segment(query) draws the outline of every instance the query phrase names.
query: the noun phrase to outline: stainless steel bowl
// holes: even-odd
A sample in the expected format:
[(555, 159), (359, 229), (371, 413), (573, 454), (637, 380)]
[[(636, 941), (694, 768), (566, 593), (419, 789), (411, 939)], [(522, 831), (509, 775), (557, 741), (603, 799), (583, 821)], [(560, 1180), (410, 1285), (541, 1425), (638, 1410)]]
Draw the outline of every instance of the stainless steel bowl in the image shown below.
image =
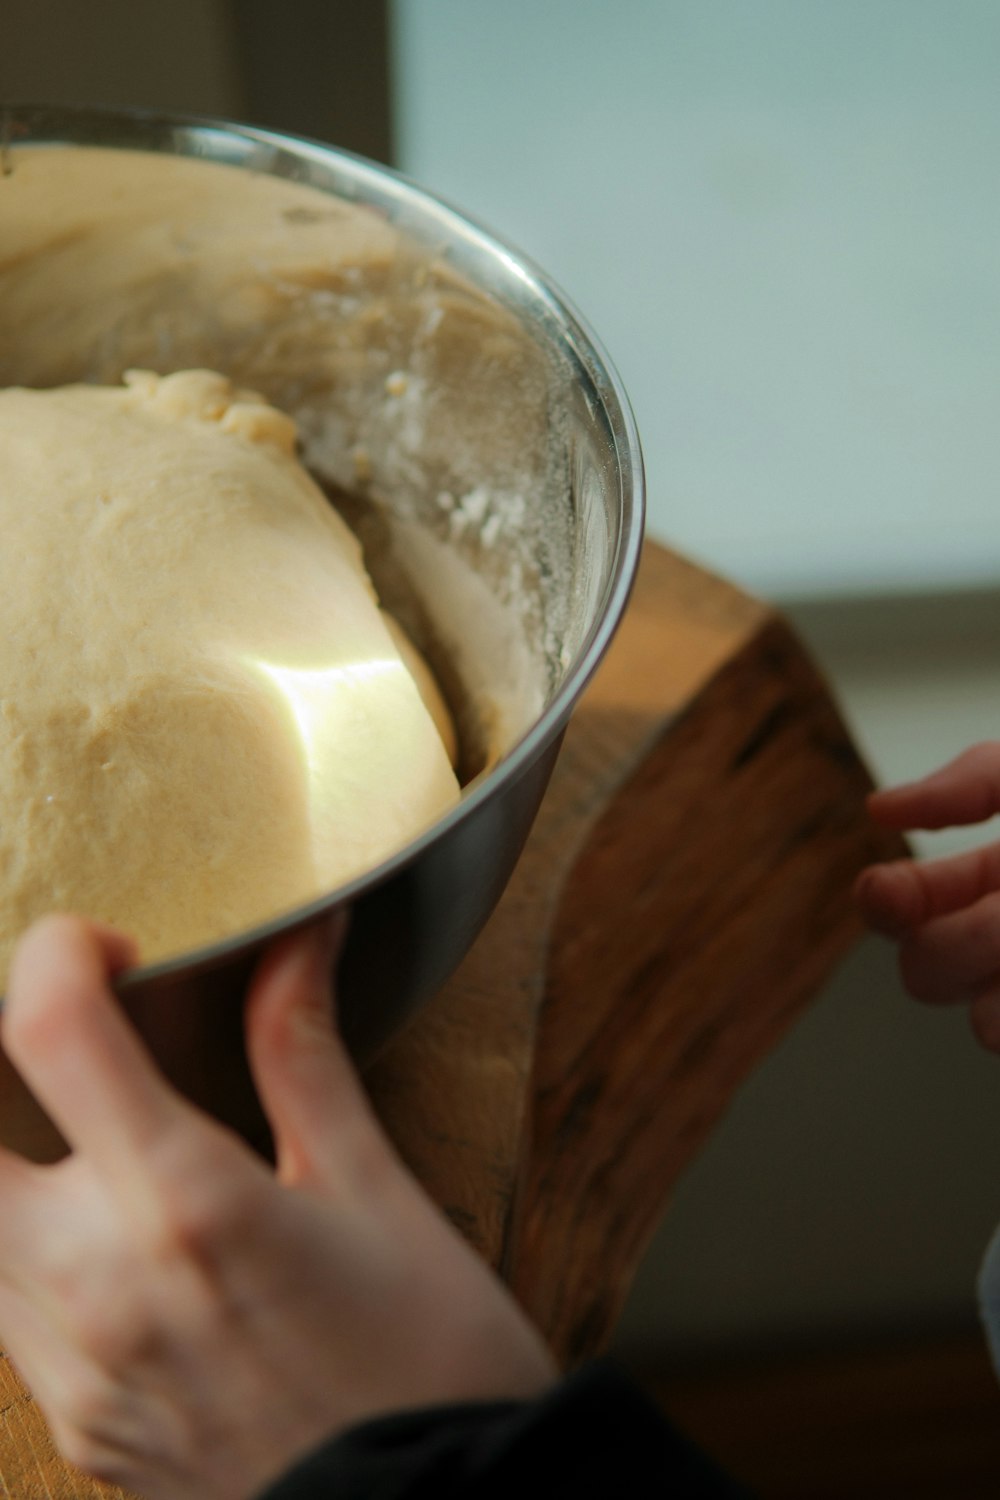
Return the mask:
[[(450, 974), (472, 943), (506, 884), (540, 803), (567, 719), (620, 621), (636, 567), (642, 534), (642, 462), (636, 429), (621, 383), (587, 326), (546, 277), (515, 251), (434, 197), (387, 169), (324, 145), (233, 124), (147, 114), (10, 106), (1, 115), (7, 177), (0, 177), (0, 384), (117, 378), (124, 364), (168, 369), (195, 362), (233, 369), (304, 418), (307, 459), (321, 478), (355, 494), (361, 531), (384, 542), (385, 585), (447, 654), (461, 630), (457, 604), (446, 619), (424, 564), (452, 553), (459, 568), (476, 572), (505, 623), (478, 655), (473, 641), (453, 693), (486, 702), (506, 630), (511, 662), (529, 663), (533, 695), (511, 712), (491, 764), (466, 725), (467, 781), (459, 806), (410, 845), (362, 878), (246, 933), (126, 976), (121, 995), (167, 1071), (188, 1093), (256, 1139), (264, 1133), (242, 1058), (241, 999), (251, 968), (270, 938), (347, 904), (353, 915), (340, 981), (340, 1021), (356, 1055), (367, 1059)], [(3, 193), (24, 162), (56, 161), (50, 147), (127, 153), (154, 186), (166, 160), (240, 174), (232, 231), (217, 206), (210, 234), (189, 233), (175, 195), (163, 192), (158, 224), (171, 232), (177, 255), (158, 286), (129, 271), (133, 233), (113, 203), (93, 202), (93, 231), (116, 251), (89, 265), (117, 263), (123, 302), (94, 338), (94, 308), (109, 290), (79, 277), (28, 331), (4, 327), (4, 240), (13, 221)], [(313, 197), (284, 214), (308, 236), (320, 201), (373, 239), (372, 263), (323, 272), (321, 256), (306, 277), (280, 269), (267, 297), (247, 295), (243, 270), (226, 272), (240, 295), (223, 296), (213, 256), (248, 266), (246, 211), (270, 181)], [(375, 398), (419, 353), (424, 411), (392, 416)], [(24, 1148), (28, 1134), (0, 1107), (0, 1133)], [(186, 321), (182, 311), (200, 297), (198, 317)]]

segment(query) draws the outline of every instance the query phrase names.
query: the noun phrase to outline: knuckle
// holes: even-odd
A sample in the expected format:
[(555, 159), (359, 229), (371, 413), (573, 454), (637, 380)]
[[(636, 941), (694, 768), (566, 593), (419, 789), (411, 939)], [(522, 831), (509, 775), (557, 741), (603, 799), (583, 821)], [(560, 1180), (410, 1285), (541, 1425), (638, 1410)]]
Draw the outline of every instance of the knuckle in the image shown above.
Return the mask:
[(3, 1046), (15, 1060), (45, 1051), (62, 1034), (74, 1008), (75, 997), (68, 989), (51, 987), (33, 994), (31, 1004), (25, 1004), (16, 990), (12, 989), (3, 1013), (2, 1030)]
[(160, 1213), (155, 1230), (155, 1250), (159, 1260), (206, 1263), (245, 1230), (252, 1216), (255, 1197), (253, 1183), (246, 1171), (242, 1150), (236, 1151), (227, 1139), (214, 1139), (214, 1133), (196, 1144), (194, 1157), (175, 1160), (165, 1180)]
[(116, 1304), (112, 1299), (94, 1300), (77, 1308), (74, 1317), (74, 1328), (78, 1345), (95, 1366), (112, 1378), (122, 1376), (154, 1361), (163, 1341), (157, 1322), (134, 1296)]
[(93, 1269), (67, 1273), (57, 1281), (50, 1277), (49, 1284), (62, 1304), (67, 1327), (72, 1333), (73, 1341), (92, 1369), (113, 1379), (135, 1365), (152, 1341), (155, 1329), (144, 1291), (144, 1280), (141, 1271), (129, 1257), (115, 1254), (98, 1276)]
[(49, 1425), (55, 1445), (69, 1463), (101, 1480), (115, 1482), (122, 1473), (122, 1462), (116, 1453), (114, 1434), (119, 1417), (120, 1399), (109, 1385), (91, 1375), (67, 1386), (59, 1410), (49, 1414)]
[(87, 1434), (65, 1419), (52, 1418), (49, 1425), (55, 1445), (64, 1459), (72, 1466), (98, 1477), (95, 1471), (95, 1464), (100, 1462), (97, 1446)]
[(992, 893), (983, 897), (970, 909), (969, 918), (971, 935), (989, 952), (993, 952), (1000, 958), (1000, 894)]
[(225, 1236), (227, 1216), (221, 1206), (193, 1192), (175, 1199), (162, 1217), (158, 1228), (154, 1250), (158, 1260), (164, 1263), (208, 1264), (213, 1260), (220, 1242)]

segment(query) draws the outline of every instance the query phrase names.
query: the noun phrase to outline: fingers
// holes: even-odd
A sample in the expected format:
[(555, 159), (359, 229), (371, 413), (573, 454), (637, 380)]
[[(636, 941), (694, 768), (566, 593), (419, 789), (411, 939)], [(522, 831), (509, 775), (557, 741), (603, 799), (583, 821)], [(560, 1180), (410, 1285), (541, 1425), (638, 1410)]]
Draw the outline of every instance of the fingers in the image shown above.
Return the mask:
[(915, 926), (974, 904), (1000, 887), (1000, 843), (954, 856), (921, 864), (905, 860), (874, 866), (862, 872), (855, 885), (855, 897), (865, 920), (872, 929), (890, 937), (897, 937)]
[(876, 865), (862, 871), (855, 882), (854, 895), (862, 916), (871, 929), (888, 937), (896, 937), (920, 922), (925, 906), (925, 897), (919, 873), (921, 868), (907, 861), (899, 861), (888, 864)]
[(349, 1151), (379, 1149), (382, 1134), (333, 1022), (332, 973), (347, 925), (342, 913), (331, 924), (319, 924), (280, 941), (265, 955), (252, 984), (247, 1003), (247, 1039), (250, 1062), (257, 1089), (275, 1135), (279, 1175), (287, 1182), (334, 1181)]
[[(899, 943), (899, 966), (904, 985), (916, 999), (939, 1004), (968, 1002), (973, 1030), (984, 1047), (1000, 1053), (1000, 843), (955, 856), (921, 863), (904, 860), (872, 867), (860, 874), (855, 886), (856, 901), (868, 926)], [(896, 829), (933, 829), (984, 822), (1000, 811), (1000, 742), (987, 742), (972, 747), (939, 770), (918, 781), (875, 793), (869, 799), (869, 809), (876, 822)]]
[(1000, 982), (1000, 894), (994, 894), (969, 907), (922, 924), (904, 937), (899, 948), (900, 971), (907, 989), (916, 999), (937, 1004), (977, 1001)]
[(900, 829), (939, 829), (947, 826), (972, 824), (984, 821), (1000, 811), (1000, 742), (984, 742), (969, 749), (940, 769), (917, 781), (873, 793), (867, 803), (872, 817), (883, 826)]
[(74, 916), (47, 917), (30, 929), (15, 951), (0, 1035), (7, 1054), (73, 1149), (85, 1154), (96, 1168), (131, 1190), (149, 1174), (143, 1155), (162, 1134), (175, 1126), (187, 1108), (162, 1078), (111, 992), (108, 977), (136, 958), (128, 938)]

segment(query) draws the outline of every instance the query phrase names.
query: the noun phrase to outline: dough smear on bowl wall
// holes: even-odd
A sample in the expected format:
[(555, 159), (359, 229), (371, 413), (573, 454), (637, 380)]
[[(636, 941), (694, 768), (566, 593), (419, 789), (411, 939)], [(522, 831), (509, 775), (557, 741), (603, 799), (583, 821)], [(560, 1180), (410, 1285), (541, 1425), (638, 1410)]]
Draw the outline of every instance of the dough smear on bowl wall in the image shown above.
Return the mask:
[(123, 385), (0, 390), (0, 720), (0, 970), (5, 974), (12, 942), (31, 920), (51, 908), (79, 910), (133, 933), (147, 962), (173, 956), (266, 922), (368, 871), (442, 816), (458, 799), (448, 715), (431, 677), (398, 625), (382, 612), (357, 540), (297, 459), (295, 423), (268, 403), (217, 374), (199, 369), (166, 376), (132, 371)]

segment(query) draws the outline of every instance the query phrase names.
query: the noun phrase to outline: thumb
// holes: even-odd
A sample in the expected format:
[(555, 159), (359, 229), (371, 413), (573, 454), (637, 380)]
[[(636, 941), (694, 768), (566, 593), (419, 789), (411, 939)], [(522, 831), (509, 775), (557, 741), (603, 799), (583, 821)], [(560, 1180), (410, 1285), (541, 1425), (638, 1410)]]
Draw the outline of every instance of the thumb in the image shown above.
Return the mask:
[(334, 1022), (333, 973), (347, 929), (346, 914), (342, 912), (276, 942), (263, 957), (249, 989), (246, 1013), (246, 1035), (249, 1061), (257, 1090), (274, 1135), (279, 1176), (287, 1182), (311, 1181), (329, 1186), (342, 1180), (349, 1153), (361, 1139), (380, 1140), (381, 1132)]

